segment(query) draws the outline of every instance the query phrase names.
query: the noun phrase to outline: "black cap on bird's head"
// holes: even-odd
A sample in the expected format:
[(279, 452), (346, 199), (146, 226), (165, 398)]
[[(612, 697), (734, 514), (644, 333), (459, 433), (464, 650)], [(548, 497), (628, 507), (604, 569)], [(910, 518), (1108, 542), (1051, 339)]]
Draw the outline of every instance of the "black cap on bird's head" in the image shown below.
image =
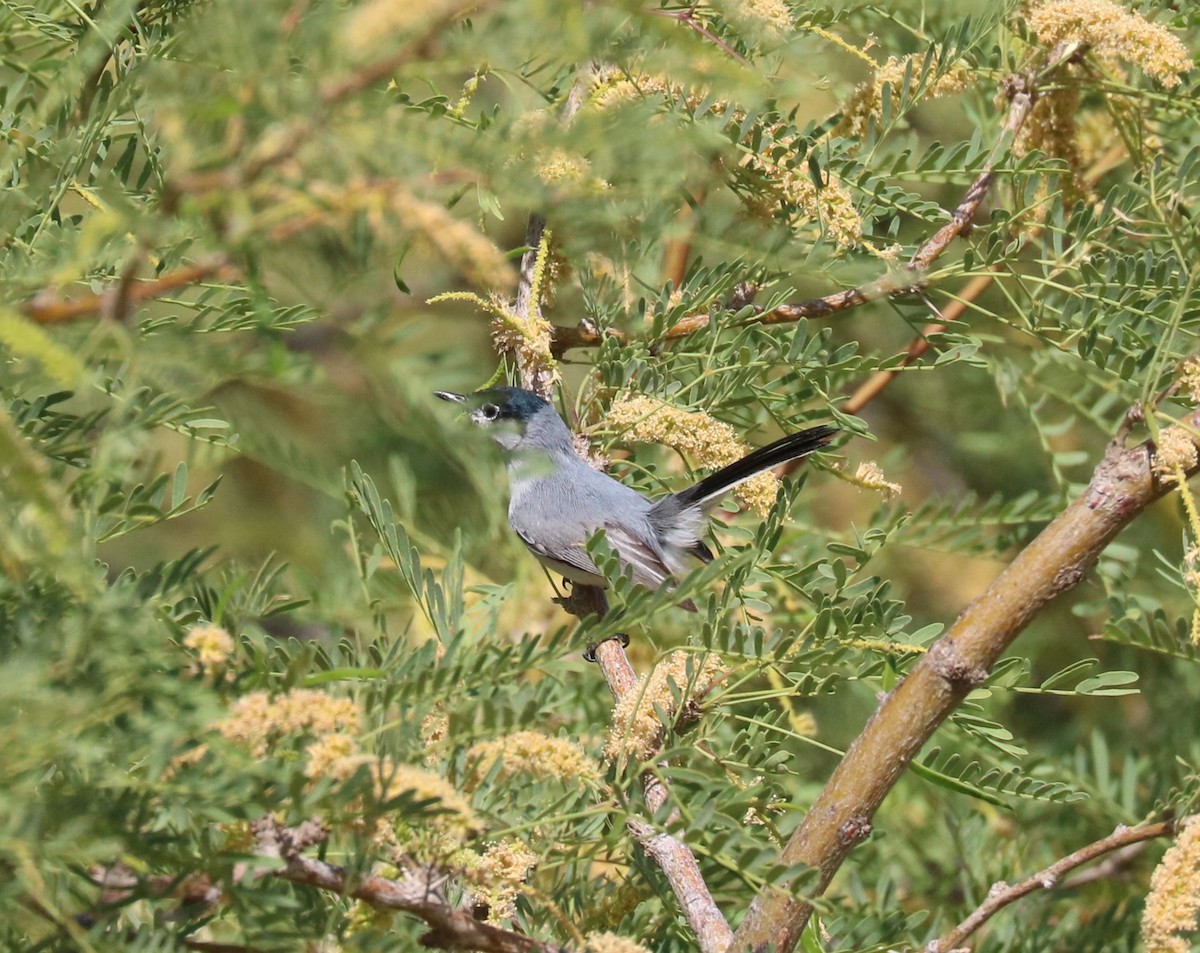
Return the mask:
[(497, 386), (466, 395), (435, 390), (434, 395), (446, 401), (461, 403), (470, 408), (468, 415), (474, 424), (490, 430), (490, 435), (503, 446), (511, 448), (525, 435), (528, 423), (544, 411), (549, 411), (549, 416), (562, 423), (549, 403), (531, 391), (509, 386)]

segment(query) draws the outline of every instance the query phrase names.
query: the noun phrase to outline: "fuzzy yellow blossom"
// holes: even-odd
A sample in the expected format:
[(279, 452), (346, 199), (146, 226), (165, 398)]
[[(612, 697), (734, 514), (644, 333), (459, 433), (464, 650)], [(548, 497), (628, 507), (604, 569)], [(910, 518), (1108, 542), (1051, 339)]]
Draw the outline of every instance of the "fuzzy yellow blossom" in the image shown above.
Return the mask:
[(345, 781), (365, 766), (374, 783), (376, 797), (383, 801), (411, 792), (416, 801), (433, 800), (440, 813), (431, 815), (425, 826), (439, 835), (450, 835), (454, 848), (466, 833), (479, 827), (468, 803), (452, 784), (434, 772), (413, 766), (394, 763), (390, 760), (360, 751), (354, 738), (341, 732), (319, 737), (307, 746), (305, 774), (312, 780), (325, 777)]
[(730, 20), (766, 38), (778, 40), (784, 38), (792, 31), (793, 23), (791, 12), (783, 0), (722, 0), (720, 7)]
[(460, 269), (472, 283), (479, 287), (491, 289), (511, 286), (515, 279), (513, 268), (494, 243), (471, 224), (454, 216), (441, 203), (426, 201), (400, 188), (390, 196), (391, 208), (403, 228), (414, 234), (426, 245)]
[(438, 760), (438, 755), (434, 752), (438, 745), (447, 738), (449, 729), (449, 718), (440, 707), (436, 710), (429, 713), (423, 718), (421, 726), (421, 733), (426, 752), (424, 760), (427, 766), (434, 766)]
[(467, 751), (467, 761), (475, 763), (475, 775), (477, 779), (487, 774), (497, 760), (501, 761), (500, 777), (506, 779), (518, 774), (528, 774), (540, 777), (552, 777), (565, 782), (580, 780), (587, 781), (594, 780), (598, 775), (598, 767), (579, 745), (569, 739), (552, 737), (535, 731), (522, 731), (493, 740), (475, 744)]
[(683, 701), (702, 695), (712, 688), (727, 671), (719, 656), (709, 653), (698, 663), (693, 653), (677, 650), (658, 663), (649, 673), (639, 677), (636, 684), (623, 696), (614, 708), (611, 728), (605, 746), (605, 757), (612, 761), (623, 755), (632, 760), (642, 761), (652, 756), (663, 728), (658, 711), (672, 717), (681, 705), (675, 695), (683, 695)]
[(272, 700), (266, 692), (254, 692), (239, 699), (232, 707), (228, 717), (216, 723), (215, 727), (227, 739), (246, 748), (252, 753), (260, 757), (268, 753), (273, 743), (284, 737), (309, 734), (319, 736), (341, 732), (351, 734), (358, 730), (361, 716), (357, 706), (351, 699), (337, 698), (316, 690), (295, 689)]
[(352, 775), (357, 768), (354, 761), (358, 751), (357, 743), (351, 735), (340, 733), (334, 733), (317, 738), (305, 748), (306, 760), (305, 774), (311, 779), (330, 777), (340, 780), (344, 780)]
[(568, 152), (560, 148), (556, 148), (535, 158), (533, 166), (535, 174), (544, 184), (563, 188), (568, 194), (586, 194), (606, 191), (612, 188), (610, 183), (593, 174), (590, 161), (586, 157)]
[(1192, 69), (1192, 59), (1183, 43), (1165, 28), (1110, 0), (1046, 0), (1029, 11), (1026, 21), (1043, 45), (1052, 46), (1061, 42), (1078, 43), (1087, 47), (1105, 61), (1131, 63), (1169, 89), (1179, 85), (1179, 75)]
[(1061, 88), (1047, 91), (1036, 100), (1013, 145), (1014, 151), (1018, 156), (1023, 156), (1034, 150), (1038, 150), (1065, 163), (1071, 175), (1064, 184), (1064, 198), (1068, 203), (1081, 200), (1086, 197), (1087, 189), (1082, 179), (1083, 159), (1077, 122), (1080, 110), (1081, 91), (1077, 84), (1069, 83)]
[(535, 160), (534, 169), (540, 180), (547, 184), (564, 181), (582, 182), (589, 175), (591, 168), (590, 161), (584, 156), (572, 154), (561, 148), (555, 148), (544, 154)]
[(182, 752), (171, 759), (165, 773), (167, 779), (173, 778), (181, 771), (193, 766), (201, 761), (207, 755), (209, 750), (207, 744), (199, 744)]
[(1153, 454), (1152, 469), (1160, 481), (1173, 484), (1177, 478), (1177, 467), (1187, 471), (1196, 465), (1198, 461), (1197, 447), (1190, 433), (1182, 426), (1174, 425), (1161, 431)]
[(474, 0), (423, 0), (419, 4), (406, 0), (372, 0), (357, 8), (349, 18), (342, 32), (342, 40), (349, 54), (360, 56), (394, 40), (398, 36), (412, 33), (440, 18), (474, 6)]
[(1188, 953), (1193, 945), (1178, 934), (1192, 933), (1197, 928), (1197, 914), (1200, 910), (1200, 818), (1193, 817), (1185, 821), (1174, 843), (1166, 852), (1152, 875), (1142, 920), (1142, 937), (1146, 953)]
[(409, 791), (415, 800), (422, 801), (430, 800), (437, 802), (432, 806), (443, 812), (432, 816), (426, 821), (431, 827), (455, 834), (464, 834), (469, 831), (480, 829), (480, 825), (467, 801), (450, 782), (434, 772), (408, 765), (394, 765), (373, 759), (378, 768), (372, 770), (380, 786), (380, 799), (393, 799)]
[(861, 487), (879, 491), (886, 501), (896, 498), (903, 491), (900, 484), (888, 481), (879, 465), (873, 461), (866, 461), (859, 464), (850, 481)]
[[(881, 115), (883, 91), (886, 86), (895, 94), (900, 93), (911, 63), (913, 79), (919, 78), (924, 62), (924, 54), (911, 54), (901, 57), (891, 57), (876, 69), (871, 79), (857, 87), (842, 107), (842, 118), (834, 133), (854, 138), (864, 138), (868, 131), (869, 119)], [(957, 62), (941, 75), (929, 81), (922, 92), (923, 99), (933, 99), (953, 94), (969, 88), (973, 79), (965, 63)], [(934, 62), (930, 74), (936, 73), (938, 64)]]
[(659, 75), (643, 73), (627, 73), (614, 69), (610, 69), (601, 73), (589, 99), (591, 106), (600, 109), (606, 109), (641, 100), (650, 95), (667, 93), (677, 95), (683, 95), (683, 87)]
[(1192, 357), (1184, 361), (1179, 372), (1179, 384), (1183, 393), (1193, 404), (1200, 405), (1200, 357)]
[[(623, 395), (614, 402), (607, 416), (607, 425), (630, 441), (663, 444), (689, 456), (697, 466), (716, 469), (734, 462), (746, 455), (748, 448), (739, 438), (732, 427), (701, 412), (687, 412), (645, 395)], [(769, 511), (775, 500), (779, 484), (773, 473), (764, 472), (736, 487), (732, 492), (744, 505), (764, 515)]]
[(464, 871), (473, 899), (486, 905), (488, 909), (488, 921), (495, 923), (509, 919), (515, 914), (515, 899), (538, 860), (538, 856), (528, 847), (519, 841), (510, 840), (494, 843), (488, 846), (481, 857)]
[(1200, 548), (1194, 545), (1186, 550), (1184, 554), (1184, 563), (1183, 578), (1186, 584), (1200, 598)]
[(862, 220), (854, 205), (851, 193), (837, 177), (829, 174), (820, 188), (813, 179), (807, 163), (789, 164), (789, 160), (794, 160), (795, 154), (789, 150), (777, 155), (774, 151), (764, 148), (761, 152), (748, 158), (746, 166), (764, 177), (771, 191), (783, 205), (789, 219), (800, 225), (817, 223), (823, 234), (841, 250), (853, 249), (862, 244)]
[(232, 638), (224, 628), (209, 624), (195, 627), (184, 637), (183, 646), (198, 653), (198, 663), (205, 675), (211, 675), (223, 668), (234, 650), (235, 644)]
[(648, 949), (635, 941), (611, 932), (591, 932), (586, 935), (586, 953), (649, 953)]
[(561, 377), (551, 350), (553, 328), (548, 320), (535, 313), (524, 316), (518, 315), (498, 301), (493, 301), (491, 332), (495, 348), (502, 353), (511, 353), (516, 359), (523, 380), (540, 382), (540, 388), (548, 387)]

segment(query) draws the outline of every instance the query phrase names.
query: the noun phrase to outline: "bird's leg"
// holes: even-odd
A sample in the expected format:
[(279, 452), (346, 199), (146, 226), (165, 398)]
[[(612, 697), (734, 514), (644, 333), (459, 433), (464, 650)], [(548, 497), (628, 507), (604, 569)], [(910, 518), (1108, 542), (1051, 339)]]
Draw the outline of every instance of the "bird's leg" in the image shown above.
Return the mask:
[[(554, 599), (564, 610), (582, 620), (591, 615), (595, 615), (599, 620), (608, 614), (608, 602), (602, 587), (579, 584), (573, 584), (564, 578), (564, 585), (570, 585), (569, 595)], [(596, 650), (602, 642), (612, 640), (620, 641), (623, 647), (628, 647), (630, 640), (626, 633), (618, 633), (603, 640), (589, 643), (583, 654), (585, 661), (597, 662)]]
[(569, 580), (564, 578), (563, 582), (570, 587), (567, 596), (556, 597), (553, 601), (566, 611), (582, 620), (589, 615), (594, 615), (598, 618), (603, 618), (608, 613), (608, 603), (603, 589), (597, 586), (578, 584), (571, 584)]

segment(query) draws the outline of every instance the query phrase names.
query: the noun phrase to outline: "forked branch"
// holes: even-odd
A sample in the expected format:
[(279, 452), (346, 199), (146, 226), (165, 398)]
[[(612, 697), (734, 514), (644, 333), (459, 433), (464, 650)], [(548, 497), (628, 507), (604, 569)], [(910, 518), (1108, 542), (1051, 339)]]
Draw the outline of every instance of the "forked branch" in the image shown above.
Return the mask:
[(1071, 853), (1040, 871), (1015, 884), (1010, 885), (1002, 882), (994, 884), (983, 903), (957, 926), (943, 937), (928, 944), (924, 953), (951, 953), (1001, 909), (1022, 898), (1040, 890), (1050, 890), (1058, 884), (1066, 873), (1111, 852), (1139, 845), (1149, 840), (1173, 835), (1180, 825), (1173, 821), (1164, 821), (1131, 828), (1122, 826), (1113, 833)]

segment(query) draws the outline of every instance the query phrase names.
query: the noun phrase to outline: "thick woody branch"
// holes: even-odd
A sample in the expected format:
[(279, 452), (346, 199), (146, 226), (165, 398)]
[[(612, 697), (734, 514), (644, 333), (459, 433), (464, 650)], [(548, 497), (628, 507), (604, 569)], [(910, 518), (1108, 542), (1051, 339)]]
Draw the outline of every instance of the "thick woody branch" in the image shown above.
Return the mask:
[(985, 901), (955, 928), (940, 939), (930, 942), (925, 948), (925, 953), (951, 953), (1000, 910), (1019, 899), (1041, 890), (1049, 890), (1055, 887), (1066, 873), (1111, 852), (1138, 846), (1149, 840), (1173, 835), (1178, 825), (1171, 820), (1132, 828), (1121, 826), (1115, 832), (1072, 853), (1016, 884), (997, 883), (992, 886)]
[[(816, 893), (825, 889), (853, 846), (869, 835), (874, 813), (928, 739), (971, 691), (985, 680), (993, 664), (1048, 602), (1075, 587), (1118, 533), (1172, 487), (1154, 478), (1149, 444), (1126, 448), (1120, 438), (1110, 443), (1085, 492), (1039, 534), (962, 614), (905, 678), (884, 700), (856, 739), (782, 852), (783, 864), (808, 866), (818, 870)], [(784, 953), (793, 949), (812, 911), (807, 903), (768, 887), (756, 898), (734, 939), (734, 950), (772, 948)]]

